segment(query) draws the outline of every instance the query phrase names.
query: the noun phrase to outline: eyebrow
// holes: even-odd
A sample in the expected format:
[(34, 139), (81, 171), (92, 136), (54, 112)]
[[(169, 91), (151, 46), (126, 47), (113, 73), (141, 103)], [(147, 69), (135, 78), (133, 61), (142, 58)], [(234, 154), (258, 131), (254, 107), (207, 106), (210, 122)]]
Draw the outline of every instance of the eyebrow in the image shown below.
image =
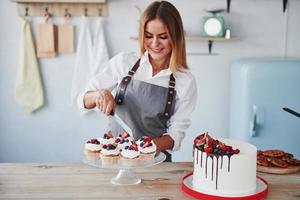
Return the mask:
[[(159, 36), (167, 34), (167, 32), (163, 32), (163, 33), (158, 34)], [(153, 34), (147, 31), (144, 32), (147, 34), (153, 35)]]

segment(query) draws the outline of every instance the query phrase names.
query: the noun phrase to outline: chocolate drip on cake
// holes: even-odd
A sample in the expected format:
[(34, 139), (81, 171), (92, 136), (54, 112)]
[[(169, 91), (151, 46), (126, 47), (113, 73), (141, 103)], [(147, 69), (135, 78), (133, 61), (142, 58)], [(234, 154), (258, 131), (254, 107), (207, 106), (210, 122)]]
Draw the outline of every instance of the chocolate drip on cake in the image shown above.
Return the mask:
[(203, 151), (201, 151), (201, 165), (200, 165), (202, 169), (202, 165), (203, 155)]
[(213, 177), (214, 165), (214, 156), (211, 155), (210, 157), (212, 160), (212, 168), (211, 172), (212, 170), (212, 175), (210, 176), (212, 176), (211, 180), (213, 181)]
[(206, 157), (205, 170), (205, 177), (207, 180), (207, 167), (208, 155)]
[(196, 161), (198, 165), (198, 156), (199, 152), (198, 150), (196, 154), (198, 155), (196, 157), (197, 161)]
[(230, 160), (232, 155), (237, 154), (240, 152), (238, 149), (234, 149), (230, 146), (223, 143), (218, 140), (216, 140), (209, 136), (207, 132), (195, 138), (193, 151), (197, 150), (196, 155), (196, 164), (198, 164), (199, 151), (201, 151), (201, 157), (200, 166), (202, 169), (203, 153), (203, 152), (206, 153), (205, 168), (205, 176), (206, 180), (207, 178), (208, 156), (212, 160), (211, 167), (211, 179), (213, 182), (214, 178), (214, 157), (216, 157), (216, 168), (215, 172), (216, 190), (218, 189), (219, 159), (220, 156), (221, 158), (221, 165), (220, 169), (222, 169), (223, 165), (223, 156), (227, 156), (228, 158), (228, 172), (230, 172)]
[[(218, 188), (218, 173), (219, 169), (218, 168), (219, 156), (218, 155), (216, 156), (217, 160), (216, 171), (216, 191)], [(222, 156), (221, 155), (221, 157), (222, 157)]]
[(223, 162), (223, 156), (221, 156), (221, 168), (222, 170)]
[[(216, 172), (215, 170), (216, 191), (218, 188), (218, 173), (221, 168), (222, 170), (223, 164), (223, 157), (226, 156), (228, 157), (228, 172), (230, 172), (230, 160), (232, 155), (222, 155), (214, 153), (206, 153), (205, 168), (205, 177), (207, 180), (207, 175), (208, 159), (209, 157), (212, 161), (211, 168), (211, 179), (213, 182), (214, 178), (214, 157), (216, 157)], [(198, 158), (199, 152), (199, 151), (201, 152), (200, 161), (200, 166), (202, 169), (203, 157), (203, 152), (200, 147), (195, 146), (193, 150), (194, 152), (196, 148), (196, 162), (198, 165), (199, 156)], [(221, 160), (221, 165), (219, 170), (219, 168), (219, 157)]]

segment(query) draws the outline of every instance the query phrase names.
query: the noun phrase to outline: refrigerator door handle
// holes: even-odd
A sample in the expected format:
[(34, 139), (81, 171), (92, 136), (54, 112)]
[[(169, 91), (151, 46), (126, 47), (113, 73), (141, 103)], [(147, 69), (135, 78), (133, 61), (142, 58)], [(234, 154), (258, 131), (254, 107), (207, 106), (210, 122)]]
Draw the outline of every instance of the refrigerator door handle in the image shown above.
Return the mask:
[(257, 107), (258, 106), (254, 105), (252, 107), (252, 120), (250, 122), (250, 136), (253, 137), (257, 136)]

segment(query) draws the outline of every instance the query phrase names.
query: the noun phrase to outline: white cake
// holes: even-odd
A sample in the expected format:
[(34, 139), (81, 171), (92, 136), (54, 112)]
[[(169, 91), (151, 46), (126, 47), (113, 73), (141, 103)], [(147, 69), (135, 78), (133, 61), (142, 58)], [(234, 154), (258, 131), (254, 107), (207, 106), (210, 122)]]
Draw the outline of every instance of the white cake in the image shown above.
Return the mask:
[[(217, 140), (235, 149), (236, 149), (237, 153), (226, 155), (218, 154), (217, 152), (207, 153), (203, 151), (204, 149), (194, 144), (194, 154), (193, 152), (194, 160), (193, 187), (195, 190), (203, 193), (220, 196), (242, 196), (251, 194), (255, 193), (256, 189), (256, 154), (257, 150), (256, 147), (248, 143), (244, 142), (227, 139), (219, 139)], [(207, 146), (205, 144), (205, 149)]]

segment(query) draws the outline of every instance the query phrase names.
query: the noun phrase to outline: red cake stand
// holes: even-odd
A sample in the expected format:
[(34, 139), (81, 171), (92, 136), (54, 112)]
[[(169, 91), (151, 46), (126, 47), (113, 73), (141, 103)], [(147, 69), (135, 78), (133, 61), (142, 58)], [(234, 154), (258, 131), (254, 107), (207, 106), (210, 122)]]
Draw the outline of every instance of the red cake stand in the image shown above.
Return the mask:
[(198, 199), (209, 200), (259, 200), (263, 199), (267, 196), (268, 190), (268, 183), (262, 178), (257, 176), (257, 188), (255, 193), (245, 196), (238, 196), (240, 197), (234, 196), (220, 196), (212, 195), (204, 193), (194, 190), (192, 182), (193, 174), (194, 173), (190, 173), (183, 177), (182, 186), (182, 190), (189, 195), (193, 197)]

